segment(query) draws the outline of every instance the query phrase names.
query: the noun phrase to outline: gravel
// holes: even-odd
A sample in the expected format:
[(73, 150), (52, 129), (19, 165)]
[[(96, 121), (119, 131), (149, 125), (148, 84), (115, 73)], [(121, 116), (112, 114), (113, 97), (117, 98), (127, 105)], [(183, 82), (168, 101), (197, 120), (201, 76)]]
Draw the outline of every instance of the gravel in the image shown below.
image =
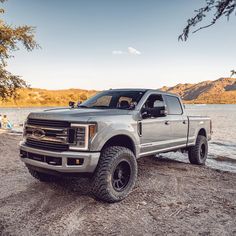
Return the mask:
[(236, 235), (236, 174), (211, 169), (207, 167), (200, 167), (162, 157), (148, 157), (138, 160), (139, 172), (136, 186), (131, 194), (122, 202), (111, 204), (100, 202), (92, 197), (89, 179), (82, 178), (78, 179), (62, 179), (54, 183), (42, 183), (30, 176), (26, 168), (20, 160), (17, 147), (20, 137), (0, 133), (0, 235), (105, 235), (109, 234), (114, 235), (229, 235)]

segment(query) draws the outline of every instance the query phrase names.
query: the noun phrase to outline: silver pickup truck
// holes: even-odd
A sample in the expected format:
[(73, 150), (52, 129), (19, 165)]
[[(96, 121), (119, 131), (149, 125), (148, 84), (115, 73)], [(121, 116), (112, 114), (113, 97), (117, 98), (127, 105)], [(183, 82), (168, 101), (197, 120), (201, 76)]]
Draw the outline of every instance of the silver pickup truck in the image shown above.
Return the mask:
[(20, 144), (20, 157), (27, 167), (32, 176), (42, 181), (50, 181), (57, 175), (87, 175), (91, 176), (93, 193), (99, 199), (109, 202), (115, 202), (124, 199), (134, 187), (137, 176), (137, 158), (165, 152), (181, 150), (188, 152), (189, 160), (191, 164), (203, 165), (206, 161), (208, 150), (208, 141), (211, 137), (211, 121), (209, 117), (187, 116), (180, 98), (175, 95), (156, 90), (144, 89), (115, 89), (102, 92), (82, 103), (75, 106), (74, 103), (70, 103), (70, 107), (46, 110), (42, 112), (35, 112), (30, 114), (25, 122), (23, 140)]

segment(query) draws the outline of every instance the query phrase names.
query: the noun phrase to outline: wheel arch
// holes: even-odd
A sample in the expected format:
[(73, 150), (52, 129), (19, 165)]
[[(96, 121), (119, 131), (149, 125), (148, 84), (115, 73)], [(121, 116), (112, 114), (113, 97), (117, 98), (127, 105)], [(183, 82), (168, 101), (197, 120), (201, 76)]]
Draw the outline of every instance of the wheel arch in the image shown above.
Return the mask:
[(108, 147), (113, 146), (120, 146), (125, 147), (131, 150), (134, 154), (136, 157), (136, 149), (135, 144), (132, 138), (129, 136), (125, 134), (119, 134), (111, 137), (106, 141), (102, 148), (102, 150), (103, 150)]
[(198, 131), (198, 135), (197, 136), (201, 135), (207, 138), (207, 133), (205, 129), (206, 128), (202, 128)]

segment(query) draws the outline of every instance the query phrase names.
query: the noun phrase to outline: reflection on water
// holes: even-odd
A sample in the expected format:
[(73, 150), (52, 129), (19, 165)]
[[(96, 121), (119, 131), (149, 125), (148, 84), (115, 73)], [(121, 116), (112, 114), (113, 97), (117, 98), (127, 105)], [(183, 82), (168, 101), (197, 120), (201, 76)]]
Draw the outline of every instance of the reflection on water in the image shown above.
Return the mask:
[[(211, 167), (224, 169), (236, 172), (236, 113), (236, 105), (186, 105), (186, 111), (188, 115), (201, 115), (208, 116), (212, 119), (213, 127), (213, 135), (209, 145), (209, 156), (208, 163)], [(23, 129), (19, 125), (23, 123), (29, 113), (33, 111), (41, 111), (45, 108), (0, 108), (0, 114), (6, 114), (11, 122), (15, 125), (17, 130)], [(165, 156), (177, 159), (182, 159), (183, 161), (187, 161), (186, 155), (184, 155), (177, 153), (162, 154)]]

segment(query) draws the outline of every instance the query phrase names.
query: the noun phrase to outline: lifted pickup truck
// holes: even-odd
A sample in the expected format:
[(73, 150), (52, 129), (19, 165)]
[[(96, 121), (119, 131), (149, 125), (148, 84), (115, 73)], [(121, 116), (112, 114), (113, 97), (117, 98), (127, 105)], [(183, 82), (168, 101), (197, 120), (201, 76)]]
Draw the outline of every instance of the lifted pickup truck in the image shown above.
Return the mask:
[(114, 89), (99, 93), (76, 107), (71, 102), (71, 107), (67, 108), (52, 109), (29, 114), (24, 127), (24, 139), (20, 144), (20, 153), (21, 159), (27, 166), (32, 176), (42, 181), (50, 181), (52, 177), (59, 174), (63, 175), (86, 174), (91, 175), (93, 193), (99, 199), (109, 202), (115, 202), (124, 199), (131, 191), (135, 184), (137, 176), (137, 158), (165, 152), (180, 150), (188, 152), (189, 160), (192, 164), (203, 165), (206, 161), (208, 150), (208, 141), (211, 137), (211, 120), (207, 117), (187, 116), (180, 98), (175, 95), (156, 90), (138, 89)]

